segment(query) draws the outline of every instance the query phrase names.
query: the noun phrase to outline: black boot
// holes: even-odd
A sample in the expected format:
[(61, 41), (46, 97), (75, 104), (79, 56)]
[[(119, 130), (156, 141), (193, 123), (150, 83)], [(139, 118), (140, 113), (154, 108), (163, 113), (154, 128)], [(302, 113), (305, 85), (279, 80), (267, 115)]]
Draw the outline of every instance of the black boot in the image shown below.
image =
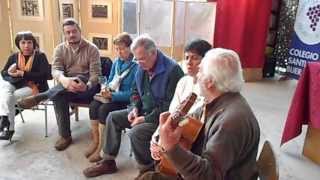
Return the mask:
[(5, 128), (9, 129), (10, 123), (8, 119), (8, 116), (1, 116), (0, 119), (0, 132), (4, 131)]
[(8, 116), (2, 116), (1, 119), (2, 119), (1, 124), (1, 129), (2, 133), (0, 135), (0, 140), (10, 140), (11, 142), (11, 139), (14, 133), (14, 131), (9, 130), (10, 124), (9, 119), (8, 121)]
[(7, 140), (11, 141), (13, 135), (15, 131), (8, 130), (4, 130), (1, 134), (0, 136), (0, 140)]

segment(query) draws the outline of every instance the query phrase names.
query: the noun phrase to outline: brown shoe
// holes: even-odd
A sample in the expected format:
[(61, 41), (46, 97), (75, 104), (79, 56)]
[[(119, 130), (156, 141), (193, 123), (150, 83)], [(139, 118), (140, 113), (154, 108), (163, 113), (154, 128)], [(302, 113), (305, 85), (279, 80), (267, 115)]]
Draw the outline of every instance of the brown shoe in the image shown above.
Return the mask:
[(40, 94), (29, 96), (17, 102), (18, 106), (25, 109), (29, 109), (37, 105), (42, 101), (48, 98), (47, 97), (45, 94), (41, 93)]
[(101, 160), (94, 165), (85, 169), (83, 172), (83, 174), (87, 177), (94, 177), (99, 176), (105, 174), (110, 174), (114, 173), (118, 170), (116, 164), (115, 160)]
[(59, 151), (65, 150), (72, 142), (72, 138), (71, 136), (66, 138), (62, 137), (57, 141), (55, 145), (55, 149)]
[[(145, 174), (150, 172), (154, 172), (155, 171), (154, 166), (148, 166), (150, 167), (145, 167), (140, 169), (139, 172), (139, 174), (133, 179), (136, 180), (143, 180), (146, 179), (141, 177), (144, 177)], [(145, 176), (147, 177), (150, 175)]]

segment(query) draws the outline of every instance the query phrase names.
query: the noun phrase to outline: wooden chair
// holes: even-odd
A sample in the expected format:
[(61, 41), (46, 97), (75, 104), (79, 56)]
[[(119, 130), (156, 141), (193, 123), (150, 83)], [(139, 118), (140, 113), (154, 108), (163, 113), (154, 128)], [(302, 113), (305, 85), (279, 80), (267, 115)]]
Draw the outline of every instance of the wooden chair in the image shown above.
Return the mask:
[(271, 144), (267, 139), (264, 143), (262, 150), (260, 154), (257, 162), (259, 175), (259, 179), (262, 180), (278, 180), (279, 178), (278, 166), (276, 160), (275, 154), (272, 148)]

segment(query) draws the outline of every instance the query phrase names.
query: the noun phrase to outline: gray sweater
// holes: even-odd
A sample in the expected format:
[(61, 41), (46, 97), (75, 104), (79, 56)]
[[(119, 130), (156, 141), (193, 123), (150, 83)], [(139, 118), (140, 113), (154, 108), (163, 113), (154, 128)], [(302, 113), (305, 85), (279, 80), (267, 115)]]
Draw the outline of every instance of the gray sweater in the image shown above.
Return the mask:
[(52, 69), (52, 75), (56, 80), (62, 74), (68, 77), (73, 77), (78, 75), (82, 75), (88, 78), (89, 80), (87, 84), (90, 88), (98, 83), (98, 78), (101, 74), (101, 65), (99, 52), (96, 46), (92, 43), (82, 38), (79, 45), (79, 48), (74, 52), (67, 42), (62, 43), (57, 46), (54, 51)]
[[(207, 112), (204, 127), (193, 146), (191, 152), (183, 149), (178, 145), (174, 148), (166, 153), (166, 155), (174, 165), (185, 180), (250, 180), (257, 179), (257, 174), (256, 157), (259, 143), (260, 131), (257, 121), (252, 111), (244, 98), (238, 93), (225, 93), (206, 106)], [(199, 109), (198, 113), (194, 114), (199, 119), (203, 111)]]

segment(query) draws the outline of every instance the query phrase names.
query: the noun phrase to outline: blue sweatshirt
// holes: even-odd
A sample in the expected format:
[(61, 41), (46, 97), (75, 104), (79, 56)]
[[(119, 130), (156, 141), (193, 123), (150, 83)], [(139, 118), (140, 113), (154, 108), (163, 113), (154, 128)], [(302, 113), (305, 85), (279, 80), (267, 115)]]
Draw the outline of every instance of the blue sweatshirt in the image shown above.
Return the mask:
[(120, 74), (128, 68), (131, 68), (130, 72), (127, 74), (121, 82), (120, 86), (119, 91), (115, 92), (112, 92), (112, 102), (118, 102), (116, 101), (125, 102), (130, 102), (130, 97), (132, 89), (132, 85), (134, 81), (135, 76), (137, 69), (137, 63), (133, 61), (133, 58), (132, 58), (128, 61), (124, 61), (119, 58), (116, 58), (112, 66), (111, 70), (107, 83), (110, 83), (113, 79), (115, 75), (116, 72), (120, 72)]

